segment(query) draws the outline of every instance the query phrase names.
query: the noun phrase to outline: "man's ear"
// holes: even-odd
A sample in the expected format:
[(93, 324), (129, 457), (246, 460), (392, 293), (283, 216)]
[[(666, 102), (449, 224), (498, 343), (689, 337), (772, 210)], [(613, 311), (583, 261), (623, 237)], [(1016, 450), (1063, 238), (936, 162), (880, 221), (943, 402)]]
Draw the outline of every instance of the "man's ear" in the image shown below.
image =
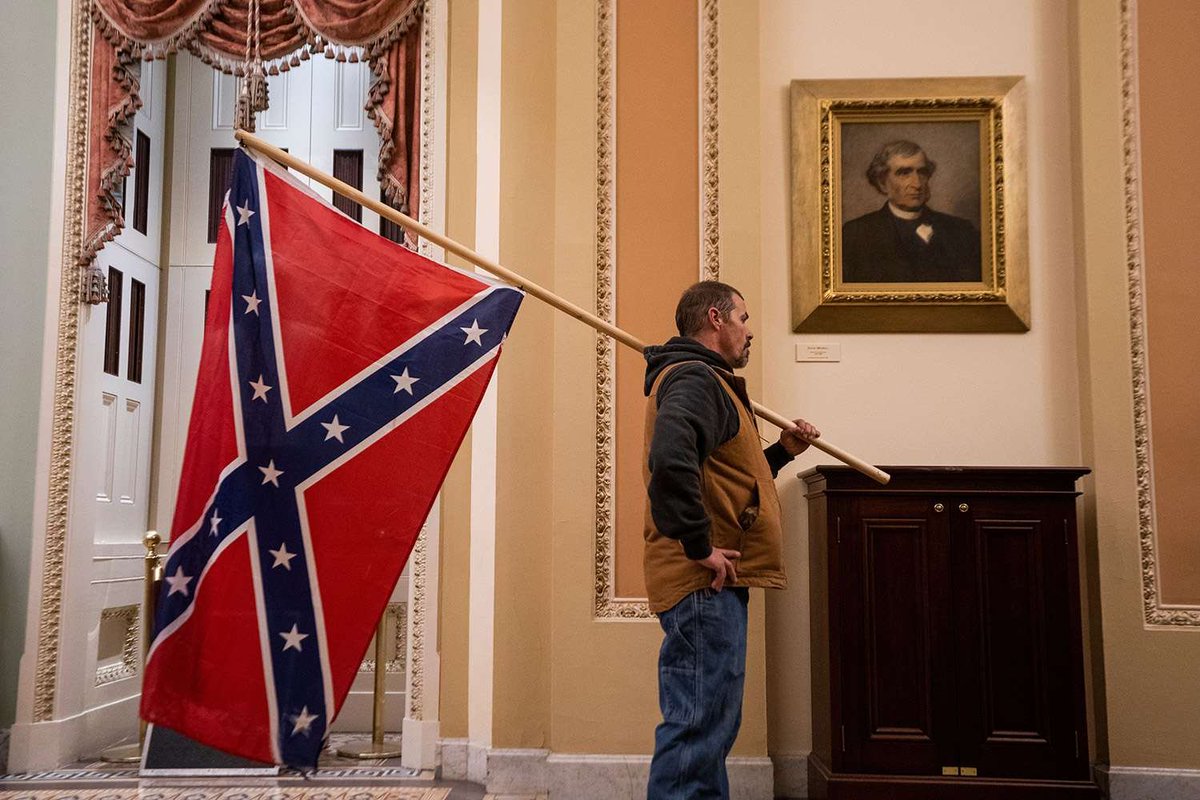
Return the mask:
[(724, 318), (720, 310), (715, 307), (710, 307), (707, 313), (708, 317), (708, 321), (713, 328), (718, 330), (723, 326)]

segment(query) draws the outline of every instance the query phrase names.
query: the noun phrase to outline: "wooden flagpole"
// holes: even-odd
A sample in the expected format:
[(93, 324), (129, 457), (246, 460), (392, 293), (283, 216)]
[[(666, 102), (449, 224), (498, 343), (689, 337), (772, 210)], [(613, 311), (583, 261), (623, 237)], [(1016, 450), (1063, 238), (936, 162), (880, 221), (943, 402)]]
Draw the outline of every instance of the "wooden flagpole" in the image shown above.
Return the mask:
[[(484, 257), (467, 247), (426, 227), (417, 221), (328, 174), (317, 169), (251, 133), (238, 129), (234, 135), (244, 146), (258, 151), (277, 162), (302, 174), (434, 243), (550, 305), (639, 352), (645, 350), (645, 344), (625, 331), (575, 305), (533, 282)], [(887, 484), (891, 477), (887, 473), (820, 438), (809, 441), (812, 445), (882, 484)], [(754, 402), (755, 414), (782, 429), (792, 428), (792, 421)]]

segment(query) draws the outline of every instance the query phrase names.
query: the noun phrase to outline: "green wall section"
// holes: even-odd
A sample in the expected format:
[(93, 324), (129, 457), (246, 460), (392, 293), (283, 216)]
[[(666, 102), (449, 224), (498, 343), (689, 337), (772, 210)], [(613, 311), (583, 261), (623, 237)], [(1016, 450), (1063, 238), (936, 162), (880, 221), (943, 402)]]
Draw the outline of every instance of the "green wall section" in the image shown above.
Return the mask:
[(0, 31), (4, 32), (0, 58), (0, 165), (4, 188), (0, 197), (0, 477), (0, 729), (8, 728), (14, 721), (20, 659), (23, 649), (31, 548), (47, 274), (54, 112), (56, 45), (56, 3), (49, 0), (4, 0), (0, 5)]

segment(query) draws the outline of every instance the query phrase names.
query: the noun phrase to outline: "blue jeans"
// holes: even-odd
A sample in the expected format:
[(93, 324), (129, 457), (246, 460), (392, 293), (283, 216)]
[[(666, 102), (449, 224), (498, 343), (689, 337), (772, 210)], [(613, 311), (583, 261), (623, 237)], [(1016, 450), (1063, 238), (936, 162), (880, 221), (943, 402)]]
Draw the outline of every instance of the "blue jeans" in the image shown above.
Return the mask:
[(692, 593), (658, 617), (665, 634), (659, 657), (659, 698), (663, 721), (657, 726), (648, 789), (648, 800), (695, 800), (730, 797), (725, 762), (740, 727), (745, 667), (748, 590), (742, 588), (725, 589), (720, 592), (705, 589)]

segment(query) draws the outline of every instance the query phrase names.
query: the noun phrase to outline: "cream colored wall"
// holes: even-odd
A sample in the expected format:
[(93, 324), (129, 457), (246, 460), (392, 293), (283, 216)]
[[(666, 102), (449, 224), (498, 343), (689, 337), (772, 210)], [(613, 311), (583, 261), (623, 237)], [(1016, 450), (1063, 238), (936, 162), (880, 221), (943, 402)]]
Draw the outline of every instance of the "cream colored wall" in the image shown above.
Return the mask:
[[(552, 735), (550, 746), (558, 753), (647, 753), (657, 719), (652, 652), (660, 634), (656, 623), (592, 620), (594, 574), (595, 335), (574, 320), (560, 315), (554, 321), (555, 365), (554, 465), (558, 475), (553, 488), (554, 521), (551, 632), (554, 649), (551, 663)], [(596, 213), (596, 33), (595, 2), (562, 3), (558, 11), (556, 139), (556, 290), (587, 307), (595, 293)]]
[[(651, 753), (658, 716), (656, 666), (661, 631), (656, 621), (594, 620), (593, 615), (594, 558), (595, 358), (594, 333), (561, 313), (554, 318), (553, 515), (553, 561), (550, 650), (551, 688), (551, 736), (547, 747), (557, 753)], [(586, 1), (558, 5), (555, 209), (556, 213), (555, 290), (582, 305), (590, 305), (595, 291), (596, 206), (595, 3)], [(745, 713), (735, 755), (763, 755), (766, 748), (766, 715), (762, 593), (755, 592), (752, 602)], [(734, 205), (722, 210), (722, 276), (740, 286), (750, 299), (758, 297), (757, 236), (753, 206)], [(729, 141), (731, 185), (742, 183), (754, 190), (756, 135), (731, 133)], [(755, 106), (753, 83), (745, 84), (744, 71), (734, 67), (732, 89), (742, 89), (743, 98), (732, 97), (728, 107)], [(664, 314), (672, 314), (675, 297), (662, 298)]]
[[(1077, 464), (1095, 466), (1096, 479), (1085, 484), (1085, 539), (1099, 548), (1093, 620), (1103, 604), (1103, 660), (1097, 713), (1114, 765), (1189, 766), (1198, 762), (1192, 724), (1197, 701), (1190, 676), (1200, 652), (1194, 632), (1149, 632), (1141, 629), (1130, 401), (1128, 367), (1121, 200), (1116, 0), (1099, 9), (1061, 2), (1011, 3), (1002, 16), (986, 3), (940, 2), (916, 20), (893, 16), (891, 4), (859, 2), (851, 11), (814, 1), (763, 0), (721, 18), (721, 240), (723, 276), (744, 289), (756, 315), (760, 355), (749, 376), (768, 406), (815, 420), (830, 439), (881, 464)], [(792, 78), (1016, 74), (1027, 77), (1032, 331), (1021, 335), (794, 335), (789, 332), (787, 84)], [(594, 338), (586, 327), (529, 299), (506, 349), (499, 402), (493, 746), (544, 747), (559, 753), (648, 753), (657, 716), (654, 664), (660, 632), (654, 623), (593, 620)], [(584, 306), (595, 291), (595, 16), (592, 2), (504, 4), (501, 170), (501, 261)], [(791, 590), (756, 601), (742, 753), (804, 754), (811, 748), (805, 508), (795, 473), (827, 458), (810, 454), (788, 469), (781, 483), (788, 520)], [(466, 600), (443, 589), (443, 663), (465, 652), (462, 614)], [(833, 364), (796, 364), (793, 346), (809, 341), (841, 342), (844, 360)], [(442, 684), (448, 737), (465, 728), (465, 711), (446, 701), (461, 679)], [(1076, 85), (1082, 101), (1078, 115), (1071, 108)], [(1071, 52), (1080, 51), (1079, 72), (1072, 73)]]
[[(547, 346), (552, 336), (554, 311), (528, 297), (510, 333), (501, 362), (498, 400), (495, 567), (495, 633), (492, 720), (492, 746), (501, 748), (544, 747), (548, 741), (549, 691), (549, 622), (551, 560), (548, 544), (555, 532), (547, 501), (557, 478), (551, 468), (552, 438), (550, 425), (555, 358)], [(527, 0), (502, 3), (501, 54), (499, 260), (542, 285), (553, 285), (554, 165), (554, 74), (555, 6), (554, 0)]]
[[(819, 0), (760, 0), (758, 22), (761, 114), (761, 259), (763, 298), (760, 330), (764, 401), (783, 414), (803, 416), (817, 424), (829, 440), (877, 464), (1021, 465), (1075, 464), (1081, 461), (1076, 360), (1075, 289), (1070, 151), (1068, 6), (1065, 0), (997, 4), (983, 0), (931, 0), (909, 13), (888, 0), (830, 3)], [(1032, 330), (1024, 334), (789, 334), (789, 161), (788, 84), (791, 79), (979, 75), (1025, 75), (1028, 84), (1029, 226)], [(795, 473), (830, 459), (814, 451), (786, 469), (779, 483), (787, 520), (790, 590), (769, 597), (767, 624), (770, 748), (773, 754), (801, 754), (811, 749), (806, 505)], [(802, 342), (841, 343), (843, 359), (837, 363), (795, 363), (795, 345)], [(722, 187), (722, 206), (739, 201)]]
[[(496, 588), (495, 747), (545, 747), (557, 753), (650, 754), (658, 716), (656, 662), (661, 633), (656, 621), (595, 620), (593, 616), (595, 498), (595, 335), (580, 323), (527, 299), (505, 351), (501, 389)], [(568, 4), (505, 4), (505, 47), (502, 125), (502, 261), (580, 305), (591, 306), (595, 291), (596, 203), (596, 3), (578, 0)], [(762, 594), (753, 597), (745, 715), (735, 755), (764, 755), (766, 750), (766, 708)], [(734, 203), (722, 221), (729, 228), (721, 246), (735, 258), (722, 263), (722, 274), (757, 301), (759, 293), (755, 202)], [(754, 198), (757, 131), (730, 135), (730, 184)], [(755, 113), (755, 69), (733, 66), (731, 112)], [(675, 298), (663, 298), (664, 314), (671, 314)], [(536, 47), (551, 55), (551, 64), (544, 61)]]
[(1122, 146), (1119, 0), (1077, 0), (1072, 7), (1078, 34), (1079, 129), (1076, 164), (1081, 212), (1077, 228), (1080, 257), (1080, 328), (1082, 341), (1079, 370), (1083, 392), (1085, 457), (1096, 469), (1086, 513), (1090, 535), (1098, 544), (1107, 730), (1108, 762), (1115, 767), (1167, 767), (1196, 769), (1200, 762), (1200, 738), (1196, 734), (1197, 711), (1200, 707), (1200, 685), (1196, 680), (1196, 665), (1200, 663), (1200, 629), (1148, 629), (1143, 625), (1131, 379)]
[(0, 193), (0, 398), (0, 453), (4, 454), (3, 478), (0, 482), (0, 640), (8, 644), (0, 649), (0, 732), (13, 724), (28, 588), (34, 505), (39, 405), (43, 359), (43, 321), (46, 313), (47, 269), (49, 251), (55, 109), (52, 101), (55, 91), (56, 4), (39, 0), (0, 3), (0, 30), (20, 31), (20, 36), (8, 36), (0, 52), (0, 108), (1, 170), (7, 189)]
[[(441, 667), (440, 696), (440, 737), (462, 738), (468, 735), (467, 693), (469, 648), (468, 592), (470, 568), (470, 493), (471, 437), (469, 432), (449, 470), (441, 495), (441, 563), (438, 640)], [(446, 233), (451, 238), (469, 246), (475, 239), (476, 85), (478, 26), (478, 5), (476, 0), (454, 0), (449, 5), (448, 31)], [(452, 255), (448, 262), (463, 267), (470, 266)]]

